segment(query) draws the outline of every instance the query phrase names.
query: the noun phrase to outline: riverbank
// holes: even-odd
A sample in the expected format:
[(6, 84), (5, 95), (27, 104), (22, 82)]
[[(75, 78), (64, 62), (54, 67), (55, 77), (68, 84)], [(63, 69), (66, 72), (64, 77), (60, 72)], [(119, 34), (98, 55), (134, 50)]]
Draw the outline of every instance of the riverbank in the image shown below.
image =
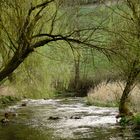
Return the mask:
[(13, 96), (0, 96), (0, 108), (6, 107), (12, 105), (16, 104), (17, 102), (21, 100), (20, 98)]
[[(85, 102), (89, 105), (103, 107), (118, 107), (119, 102), (124, 84), (121, 82), (115, 82), (109, 83), (103, 82), (101, 83), (93, 89), (91, 89), (88, 93), (88, 95)], [(0, 88), (0, 106), (1, 108), (6, 107), (12, 105), (21, 100), (24, 99), (23, 96), (17, 96), (17, 94), (16, 90), (12, 87), (11, 87), (4, 86)], [(131, 97), (129, 98), (130, 100), (131, 110), (132, 108), (133, 112), (139, 112), (139, 107), (140, 103), (139, 101), (140, 99), (139, 90), (139, 86), (136, 86), (133, 90)], [(73, 93), (62, 93), (60, 94), (64, 96), (54, 96), (54, 98), (58, 99), (68, 99), (71, 95)], [(139, 113), (133, 118), (133, 124), (140, 124), (140, 117)], [(127, 119), (122, 119), (122, 122), (120, 123), (124, 124), (128, 122), (129, 118)], [(46, 98), (45, 98), (43, 99), (48, 99)], [(73, 94), (75, 94), (74, 92)]]
[(0, 86), (0, 108), (7, 107), (7, 106), (15, 104), (23, 98), (17, 96), (16, 93), (16, 91), (13, 87), (9, 86)]
[[(125, 85), (124, 83), (119, 81), (117, 82), (110, 82), (108, 83), (105, 81), (101, 83), (93, 89), (90, 89), (88, 93), (87, 100), (87, 101), (89, 105), (106, 106), (116, 106), (116, 108), (119, 104), (120, 99)], [(130, 94), (128, 101), (128, 105), (133, 112), (140, 112), (140, 107), (139, 109), (140, 103), (140, 84), (137, 84), (133, 89), (131, 92), (131, 96)]]
[[(0, 125), (0, 139), (8, 140), (11, 135), (16, 139), (25, 140), (63, 140), (70, 140), (93, 139), (102, 140), (117, 139), (122, 140), (127, 139), (136, 140), (139, 136), (139, 132), (133, 130), (129, 127), (125, 127), (119, 126), (116, 122), (115, 116), (117, 113), (117, 108), (108, 107), (104, 107), (88, 106), (83, 98), (67, 98), (65, 99), (49, 99), (47, 100), (43, 99), (35, 100), (29, 99), (31, 100), (26, 100), (28, 106), (20, 106), (23, 101), (18, 103), (17, 105), (11, 106), (8, 109), (14, 110), (18, 115), (17, 117), (11, 119), (9, 125), (4, 127)], [(3, 113), (2, 109), (0, 113)]]
[[(91, 90), (88, 92), (87, 100), (87, 104), (90, 105), (112, 107), (117, 107), (119, 106), (119, 102), (122, 95), (123, 90), (125, 85), (124, 83), (119, 81), (120, 82), (110, 82), (108, 83), (104, 81), (105, 82), (100, 83), (98, 86), (93, 89), (89, 89)], [(131, 95), (129, 96), (127, 105), (128, 105), (130, 109), (134, 114), (133, 116), (123, 117), (122, 116), (120, 122), (119, 120), (120, 125), (126, 126), (124, 125), (130, 126), (135, 128), (140, 127), (140, 107), (139, 109), (140, 103), (140, 86), (138, 83), (133, 89), (131, 92)]]

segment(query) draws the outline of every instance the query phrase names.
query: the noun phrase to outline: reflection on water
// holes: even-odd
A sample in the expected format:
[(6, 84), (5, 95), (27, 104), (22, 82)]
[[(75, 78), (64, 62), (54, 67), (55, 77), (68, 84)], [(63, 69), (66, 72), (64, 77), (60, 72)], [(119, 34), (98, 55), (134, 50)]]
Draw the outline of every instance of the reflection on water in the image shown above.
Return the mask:
[[(90, 140), (140, 140), (140, 131), (128, 128), (123, 128), (116, 125), (115, 119), (115, 115), (118, 109), (112, 108), (89, 106), (86, 105), (83, 99), (79, 98), (74, 99), (70, 99), (52, 100), (29, 100), (25, 101), (28, 102), (26, 107), (22, 107), (18, 105), (8, 108), (15, 111), (19, 114), (17, 117), (12, 117), (10, 123), (6, 125), (0, 125), (0, 140), (75, 140), (85, 140), (83, 139)], [(49, 117), (55, 117), (58, 119), (49, 119)], [(2, 110), (1, 112), (0, 114), (2, 114)]]
[(6, 126), (1, 126), (0, 129), (0, 140), (51, 140), (52, 138), (51, 131), (49, 130), (43, 131), (39, 128), (35, 128), (24, 125), (17, 125), (17, 124), (15, 125), (11, 124)]

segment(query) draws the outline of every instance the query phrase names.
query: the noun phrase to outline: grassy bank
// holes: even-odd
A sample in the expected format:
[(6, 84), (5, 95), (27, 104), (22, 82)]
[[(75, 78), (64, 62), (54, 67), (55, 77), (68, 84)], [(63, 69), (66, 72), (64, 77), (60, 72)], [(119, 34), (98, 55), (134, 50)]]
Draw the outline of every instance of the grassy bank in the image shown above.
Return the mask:
[[(88, 104), (94, 105), (105, 106), (118, 106), (118, 104), (120, 100), (125, 84), (124, 83), (119, 81), (120, 82), (108, 82), (110, 83), (104, 82), (100, 83), (96, 88), (92, 89), (91, 88), (89, 92), (88, 93), (88, 98), (87, 96)], [(133, 112), (140, 112), (140, 107), (139, 109), (140, 103), (140, 93), (139, 95), (140, 90), (140, 86), (138, 83), (133, 89), (131, 92), (131, 96), (130, 94), (128, 101), (128, 104)]]
[(20, 98), (13, 96), (0, 96), (0, 108), (6, 107), (10, 105), (12, 105), (19, 101), (20, 99)]

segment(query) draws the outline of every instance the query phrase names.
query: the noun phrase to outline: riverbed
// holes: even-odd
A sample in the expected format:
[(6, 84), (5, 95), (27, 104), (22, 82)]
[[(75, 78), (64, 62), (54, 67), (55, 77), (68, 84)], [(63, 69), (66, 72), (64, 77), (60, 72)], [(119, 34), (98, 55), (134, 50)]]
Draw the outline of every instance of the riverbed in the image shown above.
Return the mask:
[[(138, 130), (135, 131), (128, 127), (120, 127), (116, 122), (115, 116), (118, 112), (117, 108), (105, 107), (88, 106), (84, 98), (67, 98), (63, 99), (51, 99), (47, 100), (43, 99), (37, 100), (28, 99), (24, 100), (13, 106), (10, 106), (4, 110), (0, 110), (0, 118), (4, 117), (3, 116), (4, 112), (12, 112), (18, 114), (9, 118), (10, 122), (6, 124), (0, 126), (0, 140), (140, 140), (140, 135)], [(26, 106), (20, 106), (25, 102)]]

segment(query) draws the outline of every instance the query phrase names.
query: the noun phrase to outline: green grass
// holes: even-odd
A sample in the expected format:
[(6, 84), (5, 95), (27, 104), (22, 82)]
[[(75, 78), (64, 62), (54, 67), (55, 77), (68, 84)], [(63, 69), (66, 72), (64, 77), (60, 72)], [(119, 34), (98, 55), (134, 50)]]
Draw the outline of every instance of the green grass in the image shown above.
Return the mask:
[(87, 100), (86, 104), (89, 105), (97, 106), (102, 107), (118, 107), (118, 103), (116, 102), (105, 102), (107, 103), (97, 100), (95, 100), (91, 102), (90, 99), (87, 99)]
[(124, 126), (128, 126), (129, 125), (134, 127), (135, 129), (135, 127), (138, 128), (136, 127), (140, 125), (140, 114), (138, 114), (140, 113), (136, 114), (133, 116), (128, 116), (122, 117), (120, 121), (120, 125)]
[(18, 97), (10, 96), (0, 96), (0, 105), (1, 107), (5, 107), (9, 105), (15, 104), (16, 102), (20, 100)]
[(134, 121), (136, 125), (140, 125), (140, 113), (136, 114), (134, 117)]

